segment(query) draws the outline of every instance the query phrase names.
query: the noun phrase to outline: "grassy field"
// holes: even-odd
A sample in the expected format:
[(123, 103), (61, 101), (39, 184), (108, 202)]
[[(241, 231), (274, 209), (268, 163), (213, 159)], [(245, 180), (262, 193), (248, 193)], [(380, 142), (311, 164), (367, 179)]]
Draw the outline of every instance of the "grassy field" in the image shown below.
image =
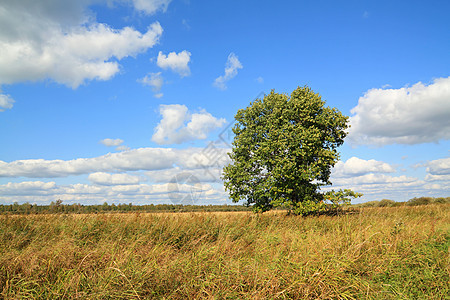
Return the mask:
[(9, 299), (189, 299), (200, 298), (225, 299), (449, 299), (450, 204), (439, 205), (364, 208), (354, 213), (337, 216), (318, 216), (304, 217), (288, 216), (283, 211), (258, 215), (249, 212), (129, 214), (39, 215), (0, 215), (0, 298)]

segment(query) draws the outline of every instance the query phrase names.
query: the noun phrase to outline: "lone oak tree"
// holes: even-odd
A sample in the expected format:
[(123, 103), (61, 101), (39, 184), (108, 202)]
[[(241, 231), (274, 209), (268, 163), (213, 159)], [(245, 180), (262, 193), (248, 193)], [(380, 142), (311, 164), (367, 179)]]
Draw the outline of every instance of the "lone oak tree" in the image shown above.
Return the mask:
[(320, 187), (332, 184), (329, 180), (332, 168), (340, 157), (336, 148), (343, 144), (346, 133), (348, 117), (335, 108), (324, 107), (325, 103), (318, 94), (314, 93), (308, 86), (298, 88), (289, 95), (276, 93), (272, 91), (262, 99), (257, 99), (246, 108), (238, 110), (235, 117), (236, 122), (233, 128), (234, 138), (232, 151), (229, 155), (232, 163), (224, 167), (223, 176), (225, 187), (234, 203), (244, 199), (247, 205), (252, 205), (255, 212), (263, 212), (279, 206), (287, 207), (292, 213), (305, 215), (320, 210), (324, 205), (324, 194), (320, 192)]

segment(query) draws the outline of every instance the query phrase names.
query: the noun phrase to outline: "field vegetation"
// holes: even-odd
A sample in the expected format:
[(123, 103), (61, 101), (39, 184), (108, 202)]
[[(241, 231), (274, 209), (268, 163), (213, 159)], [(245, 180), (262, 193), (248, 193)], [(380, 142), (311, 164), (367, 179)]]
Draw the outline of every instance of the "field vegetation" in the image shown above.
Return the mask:
[[(221, 212), (244, 211), (252, 211), (252, 206), (234, 205), (192, 205), (170, 204), (160, 204), (156, 205), (150, 204), (146, 205), (120, 204), (109, 204), (105, 202), (99, 205), (85, 205), (77, 203), (71, 204), (64, 204), (60, 199), (55, 202), (52, 202), (48, 205), (41, 205), (26, 203), (21, 204), (15, 203), (7, 205), (0, 203), (0, 214), (65, 214), (108, 213), (153, 212), (171, 212), (175, 213), (182, 212)], [(372, 201), (350, 206), (345, 203), (335, 204), (328, 205), (328, 209), (324, 209), (321, 213), (325, 214), (339, 210), (344, 207), (348, 209), (364, 207), (383, 207), (412, 206), (432, 204), (439, 204), (450, 203), (450, 197), (442, 197), (438, 198), (426, 197), (420, 197), (418, 198), (413, 198), (405, 202), (397, 202), (392, 200), (384, 199), (380, 201)], [(283, 207), (274, 209), (285, 210)]]
[(337, 216), (296, 216), (277, 211), (261, 214), (246, 212), (131, 213), (79, 214), (58, 214), (0, 215), (0, 298), (11, 299), (188, 299), (200, 298), (221, 299), (446, 299), (449, 293), (450, 203), (412, 206), (357, 208)]

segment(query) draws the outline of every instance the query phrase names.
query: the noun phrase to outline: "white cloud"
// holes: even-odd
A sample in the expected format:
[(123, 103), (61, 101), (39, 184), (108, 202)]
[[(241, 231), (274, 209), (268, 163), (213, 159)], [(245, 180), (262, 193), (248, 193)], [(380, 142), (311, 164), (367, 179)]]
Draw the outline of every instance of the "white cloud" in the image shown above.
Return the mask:
[(222, 90), (224, 90), (227, 88), (226, 83), (227, 82), (233, 78), (238, 74), (238, 69), (242, 69), (243, 67), (237, 56), (233, 53), (230, 53), (227, 60), (225, 67), (225, 74), (216, 78), (214, 82), (214, 86)]
[(333, 170), (333, 175), (340, 177), (351, 177), (364, 175), (370, 173), (391, 173), (396, 171), (392, 166), (387, 163), (370, 159), (372, 160), (364, 160), (356, 157), (352, 157), (345, 162), (338, 161)]
[(112, 174), (101, 172), (97, 172), (95, 173), (91, 173), (88, 177), (88, 178), (92, 183), (100, 185), (133, 185), (138, 184), (141, 180), (140, 176), (135, 176), (127, 174)]
[[(66, 161), (25, 160), (8, 163), (0, 162), (0, 177), (59, 177), (72, 175), (89, 174), (88, 178), (92, 184), (59, 185), (54, 182), (30, 181), (0, 185), (0, 203), (25, 202), (47, 203), (60, 199), (67, 203), (102, 203), (107, 199), (108, 203), (132, 203), (136, 204), (161, 203), (171, 203), (171, 200), (181, 199), (193, 190), (192, 184), (179, 181), (174, 188), (174, 178), (182, 174), (190, 174), (200, 183), (202, 192), (201, 203), (225, 203), (227, 196), (219, 179), (223, 165), (230, 162), (226, 154), (230, 148), (217, 148), (213, 145), (205, 148), (176, 149), (146, 148), (117, 153), (86, 159), (78, 159)], [(446, 174), (448, 159), (436, 160), (428, 163), (428, 172), (440, 173), (444, 175), (433, 175), (429, 173), (424, 180), (409, 176), (385, 174), (392, 173), (393, 169), (390, 165), (379, 161), (351, 158), (338, 167), (339, 172), (333, 171), (332, 178), (333, 186), (324, 188), (324, 190), (350, 188), (365, 195), (359, 201), (380, 200), (386, 198), (401, 201), (420, 196), (447, 196), (450, 189), (450, 175)], [(143, 181), (149, 181), (153, 184), (144, 184)]]
[(189, 76), (190, 74), (190, 69), (188, 65), (190, 59), (191, 53), (185, 50), (179, 53), (171, 52), (167, 55), (165, 55), (160, 51), (157, 58), (157, 64), (160, 68), (165, 69), (170, 69), (178, 74), (182, 77)]
[(13, 103), (15, 102), (9, 95), (1, 94), (0, 95), (0, 112), (4, 111), (6, 109), (10, 109), (13, 107)]
[[(154, 182), (169, 182), (175, 178), (178, 174), (185, 173), (191, 174), (194, 178), (200, 182), (209, 182), (222, 183), (221, 177), (224, 164), (225, 166), (224, 160), (222, 160), (216, 164), (211, 166), (205, 163), (204, 167), (199, 168), (187, 169), (183, 169), (176, 167), (170, 169), (154, 171), (149, 171), (144, 174)], [(199, 164), (197, 161), (197, 165)]]
[(49, 191), (55, 189), (57, 183), (53, 182), (31, 181), (23, 181), (25, 182), (15, 183), (10, 182), (4, 185), (0, 185), (0, 195), (4, 196), (8, 195), (12, 195), (35, 194), (41, 194)]
[(204, 167), (221, 166), (226, 163), (228, 158), (226, 154), (229, 150), (224, 148), (192, 148), (184, 149), (162, 148), (140, 148), (127, 151), (115, 153), (111, 153), (93, 158), (80, 158), (72, 160), (55, 160), (33, 159), (12, 161), (8, 163), (0, 160), (0, 177), (52, 178), (86, 174), (98, 172), (108, 172), (147, 171), (171, 169), (176, 165), (184, 169), (199, 169)]
[(379, 185), (399, 183), (403, 184), (404, 183), (408, 183), (415, 182), (419, 179), (413, 177), (409, 177), (404, 175), (398, 176), (393, 176), (382, 174), (375, 174), (371, 173), (369, 174), (365, 174), (360, 176), (350, 177), (344, 178), (346, 177), (338, 178), (334, 179), (333, 183), (337, 185)]
[(130, 147), (123, 145), (119, 146), (118, 147), (117, 145), (116, 150), (121, 151), (126, 151), (130, 150)]
[(257, 78), (256, 77), (256, 82), (260, 84), (264, 83), (264, 78), (260, 76)]
[[(192, 193), (193, 186), (189, 184), (180, 184), (174, 187), (172, 183), (156, 184), (99, 185), (78, 184), (66, 185), (57, 185), (53, 182), (49, 183), (44, 183), (39, 182), (8, 183), (0, 186), (0, 203), (26, 202), (42, 204), (60, 199), (66, 204), (76, 203), (91, 204), (100, 204), (106, 201), (109, 203), (131, 203), (135, 204), (164, 203), (172, 203), (173, 200), (180, 199)], [(199, 204), (225, 203), (226, 195), (222, 188), (215, 188), (208, 184), (202, 183), (194, 188), (201, 191), (201, 198), (197, 199)]]
[(362, 202), (374, 200), (380, 200), (384, 198), (399, 201), (406, 201), (414, 197), (424, 196), (437, 197), (447, 196), (450, 189), (450, 159), (441, 159), (432, 161), (421, 165), (421, 167), (427, 166), (427, 174), (424, 179), (398, 174), (393, 166), (385, 162), (373, 160), (365, 160), (355, 157), (353, 157), (344, 162), (339, 161), (333, 170), (330, 180), (333, 184), (331, 187), (324, 187), (325, 191), (332, 189), (350, 189), (364, 194), (363, 198), (357, 200), (357, 202)]
[(357, 200), (357, 202), (361, 202), (385, 199), (383, 198), (399, 201), (405, 201), (414, 197), (427, 195), (434, 196), (438, 196), (446, 191), (434, 191), (434, 194), (428, 194), (428, 186), (425, 181), (414, 177), (402, 175), (398, 176), (394, 176), (378, 173), (370, 173), (359, 176), (349, 177), (336, 177), (333, 173), (331, 180), (333, 186), (324, 188), (324, 190), (337, 189), (350, 189), (365, 194), (362, 198)]
[(192, 148), (186, 149), (181, 153), (179, 152), (180, 157), (178, 162), (176, 164), (184, 169), (199, 169), (201, 168), (205, 171), (206, 166), (208, 168), (221, 167), (230, 162), (227, 153), (232, 150), (229, 148), (224, 148), (218, 147), (214, 143), (210, 143), (209, 145), (204, 148)]
[(184, 105), (175, 104), (173, 105), (160, 105), (160, 114), (162, 115), (162, 119), (155, 129), (155, 133), (152, 137), (153, 141), (159, 144), (179, 144), (188, 141), (199, 139), (206, 139), (209, 133), (225, 124), (226, 120), (224, 119), (218, 119), (214, 117), (209, 113), (203, 110), (198, 113), (189, 113), (188, 108)]
[(345, 162), (339, 161), (336, 165), (332, 172), (331, 181), (333, 184), (333, 188), (350, 188), (360, 192), (365, 193), (374, 189), (380, 189), (380, 185), (387, 189), (389, 187), (396, 189), (405, 187), (418, 182), (418, 178), (409, 177), (404, 175), (398, 176), (387, 175), (384, 173), (393, 173), (397, 171), (390, 164), (380, 161), (372, 160), (364, 160), (356, 157), (352, 157)]
[(155, 45), (162, 33), (162, 28), (157, 21), (149, 26), (147, 32), (142, 33), (129, 27), (114, 29), (105, 24), (96, 23), (93, 14), (86, 8), (92, 1), (61, 1), (57, 0), (37, 1), (25, 1), (3, 1), (0, 5), (0, 67), (0, 84), (10, 84), (25, 81), (32, 81), (48, 79), (75, 88), (82, 84), (87, 80), (108, 80), (118, 72), (120, 68), (117, 60), (144, 52)]
[(16, 177), (43, 178), (64, 177), (73, 175), (87, 174), (95, 172), (120, 172), (134, 170), (153, 170), (169, 168), (176, 162), (179, 156), (183, 154), (182, 152), (168, 148), (141, 148), (128, 151), (107, 154), (102, 156), (91, 158), (80, 158), (72, 160), (49, 160), (39, 159), (19, 160), (7, 163), (0, 160), (0, 177)]
[(170, 4), (171, 0), (132, 0), (135, 8), (136, 9), (143, 12), (147, 14), (153, 14), (161, 9), (164, 13), (167, 9), (169, 4)]
[(423, 166), (427, 166), (426, 170), (428, 174), (426, 175), (425, 180), (429, 182), (439, 182), (435, 184), (438, 184), (441, 188), (441, 190), (450, 189), (450, 158), (445, 158), (443, 159), (439, 159), (430, 161)]
[(372, 89), (366, 92), (364, 96), (359, 99), (358, 105), (351, 110), (353, 115), (350, 119), (351, 126), (348, 138), (352, 144), (364, 144), (381, 146), (389, 144), (418, 144), (450, 139), (450, 84), (450, 77), (435, 79), (432, 84), (426, 85), (420, 82), (408, 87), (397, 89)]
[(427, 172), (428, 172), (433, 175), (450, 175), (450, 158), (443, 158), (445, 159), (440, 159), (431, 161), (427, 163)]
[(118, 146), (122, 144), (123, 142), (123, 140), (121, 139), (113, 139), (108, 138), (101, 140), (100, 143), (108, 147)]
[(428, 181), (444, 181), (448, 183), (450, 183), (450, 174), (442, 175), (438, 175), (428, 174), (425, 176), (425, 180)]
[(164, 82), (164, 81), (160, 71), (156, 73), (150, 73), (143, 78), (138, 80), (138, 82), (142, 83), (144, 85), (150, 86), (155, 94), (154, 96), (157, 98), (161, 98), (163, 95), (162, 93), (158, 93), (161, 89)]
[(101, 140), (100, 143), (108, 147), (116, 147), (116, 150), (119, 151), (127, 151), (131, 149), (129, 147), (125, 145), (121, 145), (124, 141), (121, 139), (113, 139), (108, 138)]

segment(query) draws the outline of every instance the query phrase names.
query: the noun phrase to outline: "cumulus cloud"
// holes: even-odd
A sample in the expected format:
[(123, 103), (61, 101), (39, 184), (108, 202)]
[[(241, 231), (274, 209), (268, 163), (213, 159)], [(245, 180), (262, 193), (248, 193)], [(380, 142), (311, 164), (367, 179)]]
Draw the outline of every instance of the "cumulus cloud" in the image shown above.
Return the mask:
[(26, 0), (22, 1), (3, 1), (0, 5), (0, 70), (0, 84), (11, 84), (19, 82), (49, 79), (76, 89), (87, 80), (108, 80), (121, 70), (118, 61), (125, 57), (133, 56), (146, 51), (157, 43), (163, 31), (158, 21), (149, 26), (146, 32), (142, 33), (130, 27), (125, 27), (121, 29), (114, 29), (105, 24), (97, 23), (92, 13), (87, 9), (91, 1), (63, 1), (57, 0), (37, 1)]
[(224, 119), (218, 119), (214, 117), (209, 113), (203, 110), (198, 113), (190, 113), (185, 105), (173, 104), (175, 105), (160, 105), (160, 112), (162, 119), (155, 129), (155, 133), (152, 137), (153, 141), (159, 144), (179, 144), (188, 141), (199, 139), (206, 139), (209, 133), (225, 124), (226, 120)]
[(178, 74), (182, 77), (189, 76), (190, 74), (190, 69), (188, 65), (190, 59), (191, 53), (185, 50), (177, 54), (176, 52), (171, 52), (167, 55), (165, 55), (160, 51), (157, 58), (157, 64), (160, 68), (165, 69), (170, 69)]
[(110, 59), (115, 58), (119, 60), (127, 56), (132, 56), (145, 51), (157, 42), (162, 32), (162, 27), (157, 23), (153, 23), (145, 34), (139, 32), (129, 27), (119, 30), (115, 30), (103, 24), (97, 24), (87, 28), (81, 28), (66, 34), (55, 31), (52, 37), (36, 46), (32, 42), (24, 41), (5, 43), (0, 41), (0, 49), (4, 49), (0, 58), (0, 83), (7, 84), (30, 80), (42, 80), (48, 78), (71, 87), (76, 88), (86, 80), (107, 80), (114, 76), (119, 70), (119, 63)]
[(4, 111), (6, 109), (10, 109), (13, 107), (13, 103), (15, 102), (9, 95), (1, 94), (0, 92), (0, 112)]
[(88, 178), (92, 183), (100, 185), (134, 185), (138, 184), (141, 180), (140, 176), (135, 176), (127, 174), (111, 174), (103, 172), (94, 172), (96, 173), (91, 173), (88, 177)]
[(359, 176), (364, 175), (370, 173), (391, 173), (396, 171), (392, 166), (387, 163), (370, 159), (372, 160), (364, 160), (356, 157), (352, 157), (345, 162), (341, 161), (338, 161), (333, 170), (333, 175), (341, 177)]
[(122, 144), (123, 142), (123, 140), (121, 139), (113, 139), (108, 138), (101, 140), (100, 143), (108, 147), (118, 146)]
[(432, 84), (426, 85), (420, 82), (408, 87), (397, 89), (372, 89), (368, 91), (358, 100), (358, 105), (350, 111), (353, 115), (350, 119), (351, 126), (348, 137), (351, 143), (381, 146), (389, 144), (418, 144), (450, 139), (450, 84), (450, 77), (435, 79)]
[(213, 84), (216, 87), (222, 90), (224, 90), (227, 88), (226, 83), (233, 78), (238, 74), (238, 69), (242, 69), (243, 67), (237, 56), (233, 53), (230, 53), (227, 60), (225, 67), (225, 74), (216, 78)]
[(445, 159), (440, 159), (431, 161), (427, 163), (427, 172), (428, 172), (433, 175), (450, 175), (450, 158), (443, 158)]
[(160, 98), (164, 95), (161, 93), (159, 93), (164, 83), (163, 76), (162, 78), (161, 72), (156, 72), (158, 73), (150, 73), (143, 78), (138, 80), (138, 82), (142, 83), (144, 85), (150, 86), (155, 94), (155, 98)]
[(450, 158), (445, 158), (443, 159), (439, 159), (430, 161), (424, 165), (424, 166), (428, 167), (426, 168), (427, 174), (425, 178), (426, 181), (440, 182), (440, 185), (443, 190), (442, 186), (447, 186), (445, 187), (450, 188)]

